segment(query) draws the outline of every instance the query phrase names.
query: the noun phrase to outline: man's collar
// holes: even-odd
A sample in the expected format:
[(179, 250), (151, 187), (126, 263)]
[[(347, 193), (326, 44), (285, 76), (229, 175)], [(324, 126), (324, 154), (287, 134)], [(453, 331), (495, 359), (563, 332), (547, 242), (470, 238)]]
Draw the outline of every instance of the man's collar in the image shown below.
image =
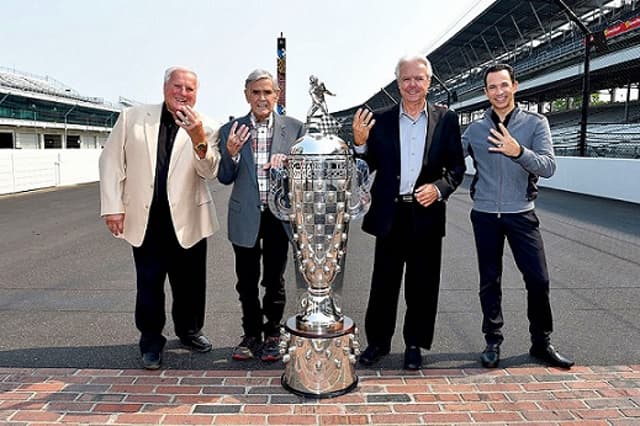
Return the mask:
[[(272, 112), (266, 120), (266, 125), (270, 130), (273, 126), (274, 119), (273, 118), (274, 113)], [(256, 119), (255, 115), (251, 111), (249, 115), (251, 123), (254, 128), (259, 124)], [(259, 123), (264, 126), (264, 121), (263, 123)]]
[[(401, 117), (404, 115), (412, 119), (413, 120), (410, 115), (405, 112), (402, 102), (400, 102), (399, 105), (400, 109), (399, 110), (399, 116)], [(424, 113), (425, 117), (429, 117), (428, 116), (427, 102), (425, 101), (424, 107), (421, 111), (420, 114)]]

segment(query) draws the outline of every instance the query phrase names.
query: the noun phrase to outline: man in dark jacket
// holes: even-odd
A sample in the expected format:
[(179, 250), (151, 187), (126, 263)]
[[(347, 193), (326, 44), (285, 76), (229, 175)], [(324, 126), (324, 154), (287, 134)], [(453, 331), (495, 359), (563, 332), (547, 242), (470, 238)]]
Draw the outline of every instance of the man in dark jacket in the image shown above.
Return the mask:
[(548, 121), (544, 116), (517, 108), (514, 97), (518, 87), (512, 68), (504, 63), (489, 67), (485, 73), (485, 93), (491, 105), (482, 118), (470, 124), (463, 136), (464, 153), (473, 157), (476, 172), (471, 188), (473, 203), (471, 215), (477, 251), (480, 279), (480, 298), (483, 314), (482, 330), (487, 344), (480, 360), (485, 367), (494, 368), (499, 364), (503, 321), (501, 302), (502, 261), (505, 237), (508, 241), (518, 268), (523, 276), (527, 291), (527, 312), (532, 343), (530, 354), (555, 367), (570, 368), (574, 362), (558, 353), (550, 343), (552, 328), (552, 316), (549, 298), (549, 280), (539, 222), (534, 209), (534, 200), (537, 196), (536, 182), (539, 176), (551, 177), (556, 167)]
[(363, 223), (363, 230), (377, 237), (370, 294), (365, 321), (365, 330), (368, 346), (359, 358), (362, 364), (371, 365), (389, 352), (394, 331), (399, 293), (404, 269), (406, 310), (403, 332), (405, 346), (404, 369), (417, 370), (422, 366), (421, 348), (430, 349), (433, 338), (440, 282), (442, 238), (445, 234), (445, 201), (461, 182), (465, 170), (457, 115), (453, 111), (426, 103), (426, 97), (432, 74), (430, 62), (422, 55), (402, 57), (396, 66), (396, 77), (402, 99), (400, 104), (377, 115), (361, 108), (356, 112), (353, 123), (354, 141), (357, 153), (363, 156), (376, 174), (371, 191), (372, 203)]

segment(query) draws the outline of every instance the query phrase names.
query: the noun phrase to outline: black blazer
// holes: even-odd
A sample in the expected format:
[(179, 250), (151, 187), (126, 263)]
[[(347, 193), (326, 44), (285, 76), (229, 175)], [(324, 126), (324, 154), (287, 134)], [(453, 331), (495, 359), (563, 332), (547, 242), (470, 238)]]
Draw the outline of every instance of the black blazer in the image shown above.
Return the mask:
[[(440, 191), (443, 201), (437, 201), (425, 208), (417, 203), (413, 204), (413, 223), (415, 235), (419, 238), (429, 235), (445, 236), (446, 205), (444, 201), (453, 193), (462, 180), (466, 169), (463, 155), (460, 132), (457, 114), (446, 108), (427, 104), (428, 118), (427, 137), (422, 169), (416, 182), (416, 188), (426, 183), (434, 183)], [(374, 115), (376, 122), (371, 130), (367, 143), (367, 152), (362, 156), (367, 162), (371, 171), (376, 173), (371, 190), (372, 204), (363, 221), (362, 229), (366, 232), (378, 237), (384, 237), (390, 232), (398, 200), (400, 180), (400, 153), (399, 104), (390, 109)]]

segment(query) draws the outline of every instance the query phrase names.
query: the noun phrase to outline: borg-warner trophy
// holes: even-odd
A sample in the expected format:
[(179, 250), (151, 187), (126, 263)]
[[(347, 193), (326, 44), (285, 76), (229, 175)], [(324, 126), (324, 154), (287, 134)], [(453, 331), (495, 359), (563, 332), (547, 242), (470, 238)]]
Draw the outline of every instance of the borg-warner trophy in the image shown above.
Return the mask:
[(307, 117), (307, 133), (290, 149), (285, 169), (272, 169), (269, 205), (276, 217), (289, 222), (292, 228), (296, 265), (307, 286), (305, 294), (299, 299), (296, 315), (289, 318), (282, 329), (280, 347), (286, 369), (282, 377), (282, 386), (298, 395), (320, 398), (333, 397), (349, 392), (357, 386), (358, 380), (355, 370), (356, 358), (360, 354), (357, 329), (352, 319), (343, 314), (334, 297), (332, 284), (342, 269), (346, 248), (349, 221), (365, 214), (370, 204), (370, 183), (368, 166), (360, 159), (354, 160), (348, 145), (337, 134), (341, 124), (326, 112), (324, 92), (329, 93), (312, 75), (310, 92), (313, 104)]

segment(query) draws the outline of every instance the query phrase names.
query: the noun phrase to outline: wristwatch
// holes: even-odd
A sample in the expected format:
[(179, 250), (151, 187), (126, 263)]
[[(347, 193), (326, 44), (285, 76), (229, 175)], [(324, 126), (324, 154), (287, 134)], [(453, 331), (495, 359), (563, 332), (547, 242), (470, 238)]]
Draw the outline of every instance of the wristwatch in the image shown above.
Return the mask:
[(201, 142), (196, 145), (195, 145), (194, 149), (197, 153), (198, 152), (206, 151), (207, 147), (207, 145), (205, 142)]

